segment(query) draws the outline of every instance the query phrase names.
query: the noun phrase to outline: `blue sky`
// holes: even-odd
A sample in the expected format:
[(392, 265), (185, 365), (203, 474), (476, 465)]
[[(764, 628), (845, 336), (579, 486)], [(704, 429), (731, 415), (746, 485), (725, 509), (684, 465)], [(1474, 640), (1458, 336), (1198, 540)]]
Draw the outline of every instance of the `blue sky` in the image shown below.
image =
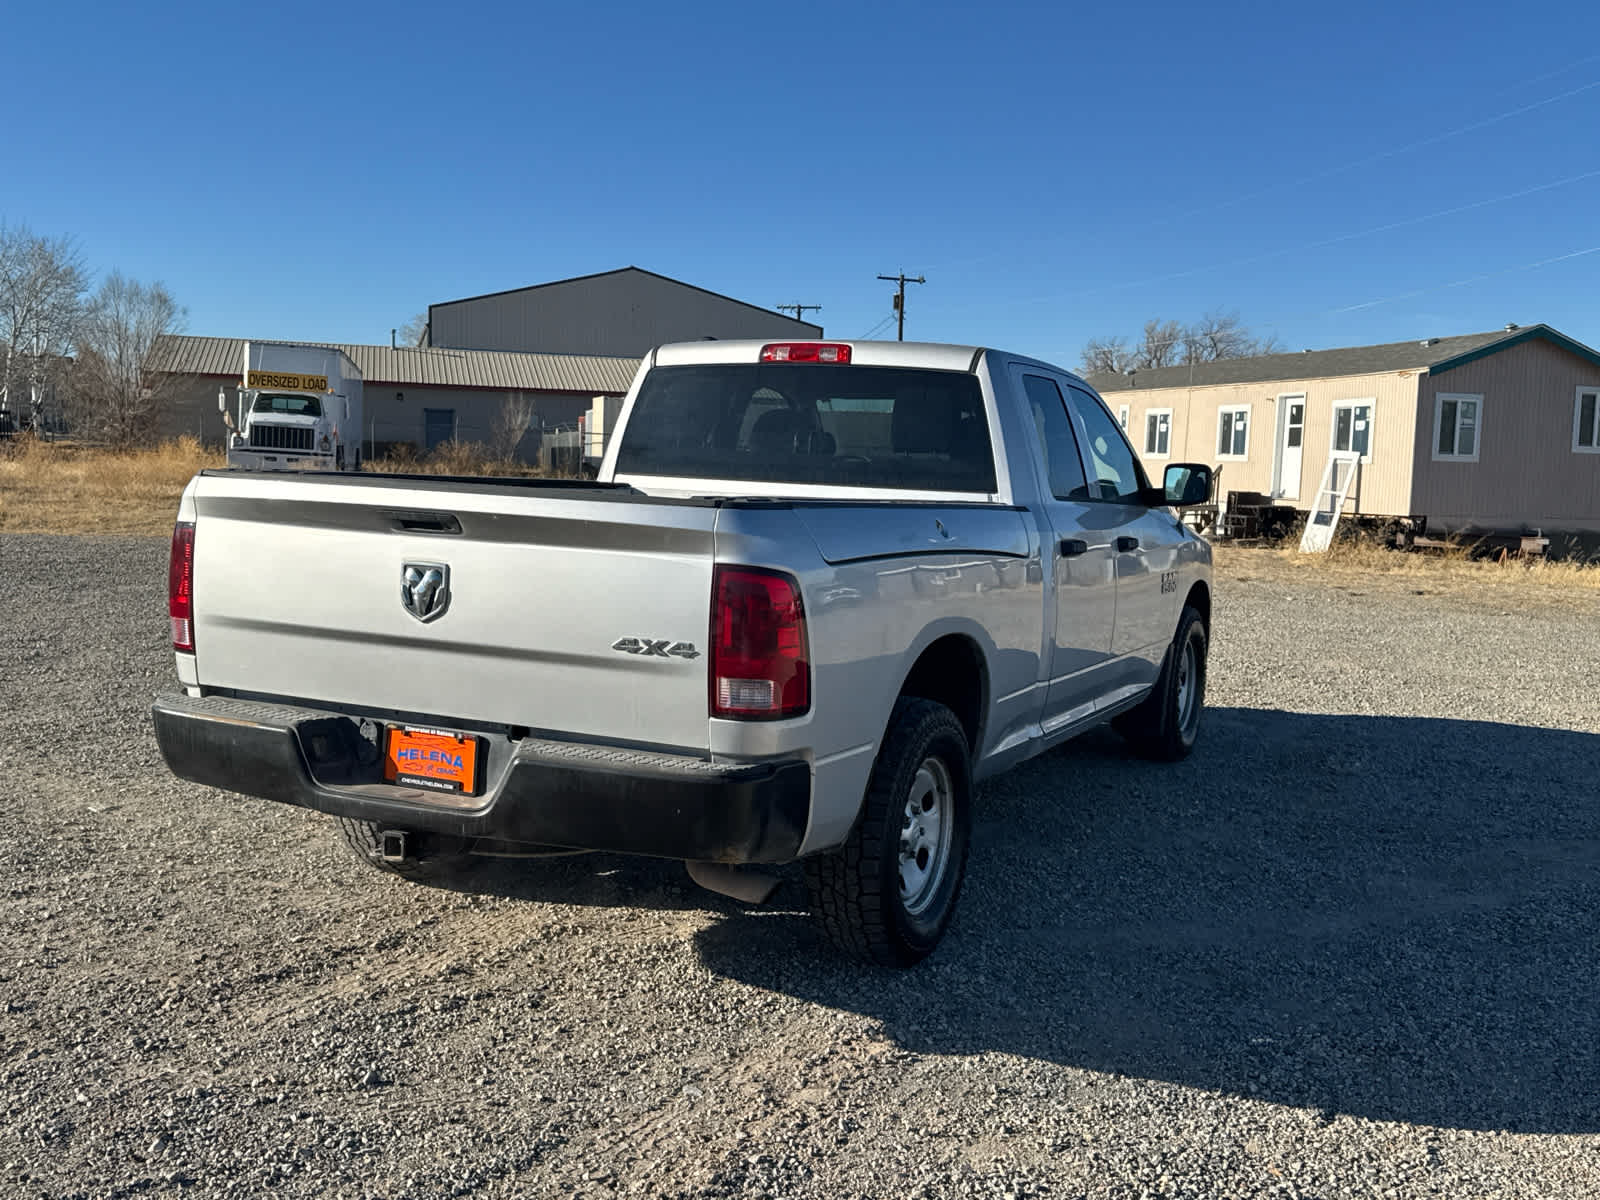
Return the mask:
[(1525, 10), (1503, 4), (957, 4), (875, 4), (94, 6), (28, 5), (8, 16), (9, 71), (0, 220), (74, 238), (90, 266), (164, 281), (187, 308), (189, 333), (378, 342), (426, 304), (633, 264), (762, 305), (817, 302), (830, 335), (860, 337), (888, 317), (890, 290), (878, 273), (926, 274), (909, 296), (907, 338), (993, 344), (1074, 365), (1087, 337), (1136, 332), (1148, 316), (1185, 320), (1224, 307), (1293, 349), (1453, 334), (1541, 320), (1600, 345), (1600, 4), (1559, 2)]

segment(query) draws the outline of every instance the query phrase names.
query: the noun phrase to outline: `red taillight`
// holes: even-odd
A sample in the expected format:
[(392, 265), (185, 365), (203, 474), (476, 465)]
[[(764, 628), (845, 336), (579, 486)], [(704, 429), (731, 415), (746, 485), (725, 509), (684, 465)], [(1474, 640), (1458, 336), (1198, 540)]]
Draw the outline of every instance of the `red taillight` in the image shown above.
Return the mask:
[(763, 346), (759, 356), (762, 362), (770, 362), (849, 364), (851, 360), (851, 346), (844, 344), (822, 343), (776, 343)]
[(173, 530), (169, 563), (169, 613), (171, 620), (172, 643), (175, 650), (187, 653), (194, 653), (193, 608), (193, 562), (195, 527), (192, 522), (177, 522)]
[(710, 707), (713, 716), (741, 719), (769, 719), (798, 716), (809, 710), (809, 658), (804, 615), (798, 583), (783, 573), (751, 568), (719, 566), (714, 569), (710, 669)]

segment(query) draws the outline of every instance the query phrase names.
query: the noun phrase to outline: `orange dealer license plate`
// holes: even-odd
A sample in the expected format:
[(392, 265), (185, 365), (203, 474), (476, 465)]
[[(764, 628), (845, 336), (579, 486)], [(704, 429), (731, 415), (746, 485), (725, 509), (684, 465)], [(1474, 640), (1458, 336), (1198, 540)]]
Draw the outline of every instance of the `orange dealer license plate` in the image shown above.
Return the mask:
[(445, 792), (475, 795), (479, 792), (480, 739), (476, 736), (435, 729), (396, 727), (388, 731), (384, 772), (388, 782)]

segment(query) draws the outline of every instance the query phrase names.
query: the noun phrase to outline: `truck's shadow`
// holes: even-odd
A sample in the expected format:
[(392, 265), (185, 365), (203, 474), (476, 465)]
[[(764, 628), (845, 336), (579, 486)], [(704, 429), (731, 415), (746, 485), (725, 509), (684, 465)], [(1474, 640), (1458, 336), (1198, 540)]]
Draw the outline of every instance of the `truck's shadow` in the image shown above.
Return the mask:
[(1595, 1133), (1600, 1121), (1600, 736), (1472, 721), (1355, 717), (1222, 708), (1209, 712), (1202, 750), (1179, 767), (1132, 762), (1113, 734), (1095, 735), (996, 780), (981, 797), (965, 894), (946, 944), (917, 970), (896, 973), (853, 966), (834, 956), (802, 913), (780, 911), (716, 921), (698, 936), (704, 962), (730, 979), (876, 1017), (900, 1046), (921, 1053), (1010, 1052), (1077, 1067), (1161, 1080), (1340, 1114), (1466, 1128)]
[(602, 853), (583, 854), (479, 859), (455, 874), (426, 881), (423, 886), (470, 894), (482, 894), (532, 902), (601, 908), (643, 908), (667, 911), (690, 910), (737, 915), (745, 906), (699, 887), (689, 879), (682, 862)]

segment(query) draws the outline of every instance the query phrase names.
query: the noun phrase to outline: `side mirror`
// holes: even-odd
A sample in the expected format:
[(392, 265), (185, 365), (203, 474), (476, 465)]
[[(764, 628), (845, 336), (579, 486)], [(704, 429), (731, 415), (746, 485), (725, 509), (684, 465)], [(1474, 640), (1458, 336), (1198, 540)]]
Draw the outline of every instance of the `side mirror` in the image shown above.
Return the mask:
[(1213, 483), (1213, 470), (1209, 465), (1193, 463), (1168, 464), (1164, 474), (1164, 492), (1167, 504), (1174, 507), (1189, 507), (1207, 503), (1210, 499)]
[(217, 398), (219, 411), (225, 415), (228, 413), (228, 406), (226, 393), (224, 389), (218, 388)]

